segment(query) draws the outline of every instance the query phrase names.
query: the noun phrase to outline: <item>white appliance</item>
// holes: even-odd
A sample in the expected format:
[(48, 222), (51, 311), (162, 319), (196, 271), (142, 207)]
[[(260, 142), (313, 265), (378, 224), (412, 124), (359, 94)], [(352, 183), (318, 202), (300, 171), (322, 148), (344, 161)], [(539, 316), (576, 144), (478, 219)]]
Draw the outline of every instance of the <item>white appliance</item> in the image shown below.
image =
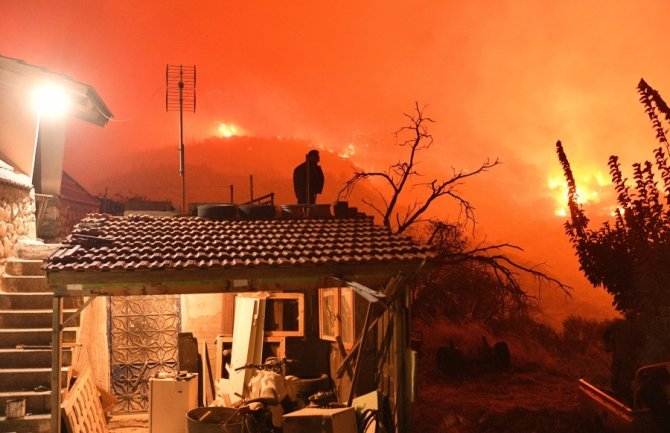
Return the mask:
[(198, 407), (198, 385), (197, 374), (194, 374), (186, 379), (166, 378), (149, 378), (149, 433), (186, 433), (187, 429), (187, 412), (191, 409)]

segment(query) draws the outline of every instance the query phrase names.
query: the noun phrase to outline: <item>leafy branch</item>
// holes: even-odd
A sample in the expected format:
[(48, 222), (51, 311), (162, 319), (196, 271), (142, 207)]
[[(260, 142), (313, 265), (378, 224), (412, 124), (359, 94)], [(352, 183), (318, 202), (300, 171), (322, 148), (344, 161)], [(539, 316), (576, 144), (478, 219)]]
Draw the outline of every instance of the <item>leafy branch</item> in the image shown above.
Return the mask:
[[(665, 349), (670, 353), (670, 340), (661, 328), (663, 323), (670, 323), (670, 299), (668, 292), (670, 281), (670, 164), (668, 158), (668, 140), (662, 123), (670, 121), (670, 110), (657, 91), (652, 88), (642, 78), (637, 87), (640, 98), (661, 146), (653, 150), (654, 160), (633, 164), (632, 182), (623, 176), (618, 156), (613, 155), (609, 158), (608, 165), (617, 198), (618, 207), (614, 214), (614, 225), (607, 221), (595, 229), (588, 228), (589, 220), (577, 202), (576, 189), (569, 162), (560, 141), (555, 147), (568, 185), (568, 200), (570, 208), (570, 220), (566, 222), (566, 232), (576, 252), (582, 270), (592, 284), (602, 287), (613, 296), (614, 305), (622, 314), (635, 313), (645, 325), (649, 334), (657, 336), (666, 345)], [(660, 174), (660, 182), (655, 179)]]

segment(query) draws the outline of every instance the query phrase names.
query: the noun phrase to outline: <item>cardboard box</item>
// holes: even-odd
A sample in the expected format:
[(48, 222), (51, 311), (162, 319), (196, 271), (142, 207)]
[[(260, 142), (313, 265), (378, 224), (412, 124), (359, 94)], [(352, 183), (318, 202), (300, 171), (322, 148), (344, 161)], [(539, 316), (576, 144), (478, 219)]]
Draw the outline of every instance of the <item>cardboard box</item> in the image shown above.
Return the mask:
[(357, 433), (357, 426), (355, 410), (351, 407), (326, 409), (318, 408), (306, 408), (287, 414), (283, 416), (283, 433)]
[(23, 418), (26, 414), (26, 401), (24, 397), (20, 399), (11, 399), (6, 401), (5, 414), (6, 418), (8, 419)]

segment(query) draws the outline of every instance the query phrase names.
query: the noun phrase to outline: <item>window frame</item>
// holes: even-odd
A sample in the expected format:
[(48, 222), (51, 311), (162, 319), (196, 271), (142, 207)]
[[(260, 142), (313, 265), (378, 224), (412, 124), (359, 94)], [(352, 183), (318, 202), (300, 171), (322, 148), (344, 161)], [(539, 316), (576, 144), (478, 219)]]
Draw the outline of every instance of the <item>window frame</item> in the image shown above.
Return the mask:
[[(319, 337), (323, 340), (337, 342), (337, 338), (341, 336), (344, 347), (349, 349), (353, 346), (355, 338), (355, 302), (354, 291), (349, 287), (336, 287), (332, 288), (322, 288), (318, 289), (319, 306)], [(325, 298), (333, 296), (333, 301), (328, 303), (333, 305), (333, 310), (327, 318), (326, 313), (327, 304)], [(324, 327), (326, 320), (332, 321), (332, 332)], [(348, 315), (342, 315), (348, 310)], [(346, 335), (349, 338), (345, 339)]]

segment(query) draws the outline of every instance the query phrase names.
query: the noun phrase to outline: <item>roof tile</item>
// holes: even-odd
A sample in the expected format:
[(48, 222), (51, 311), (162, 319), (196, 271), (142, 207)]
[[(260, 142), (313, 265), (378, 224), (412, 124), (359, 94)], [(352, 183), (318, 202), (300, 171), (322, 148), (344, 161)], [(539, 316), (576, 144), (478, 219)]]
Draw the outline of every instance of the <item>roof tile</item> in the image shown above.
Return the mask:
[(62, 246), (48, 258), (45, 267), (49, 272), (70, 271), (115, 271), (267, 267), (292, 265), (296, 266), (311, 265), (386, 263), (399, 262), (418, 262), (434, 256), (434, 252), (427, 246), (414, 243), (410, 238), (392, 234), (386, 227), (375, 225), (371, 218), (338, 219), (242, 220), (212, 221), (197, 217), (156, 217), (143, 215), (117, 216), (102, 214), (91, 214), (78, 223)]

